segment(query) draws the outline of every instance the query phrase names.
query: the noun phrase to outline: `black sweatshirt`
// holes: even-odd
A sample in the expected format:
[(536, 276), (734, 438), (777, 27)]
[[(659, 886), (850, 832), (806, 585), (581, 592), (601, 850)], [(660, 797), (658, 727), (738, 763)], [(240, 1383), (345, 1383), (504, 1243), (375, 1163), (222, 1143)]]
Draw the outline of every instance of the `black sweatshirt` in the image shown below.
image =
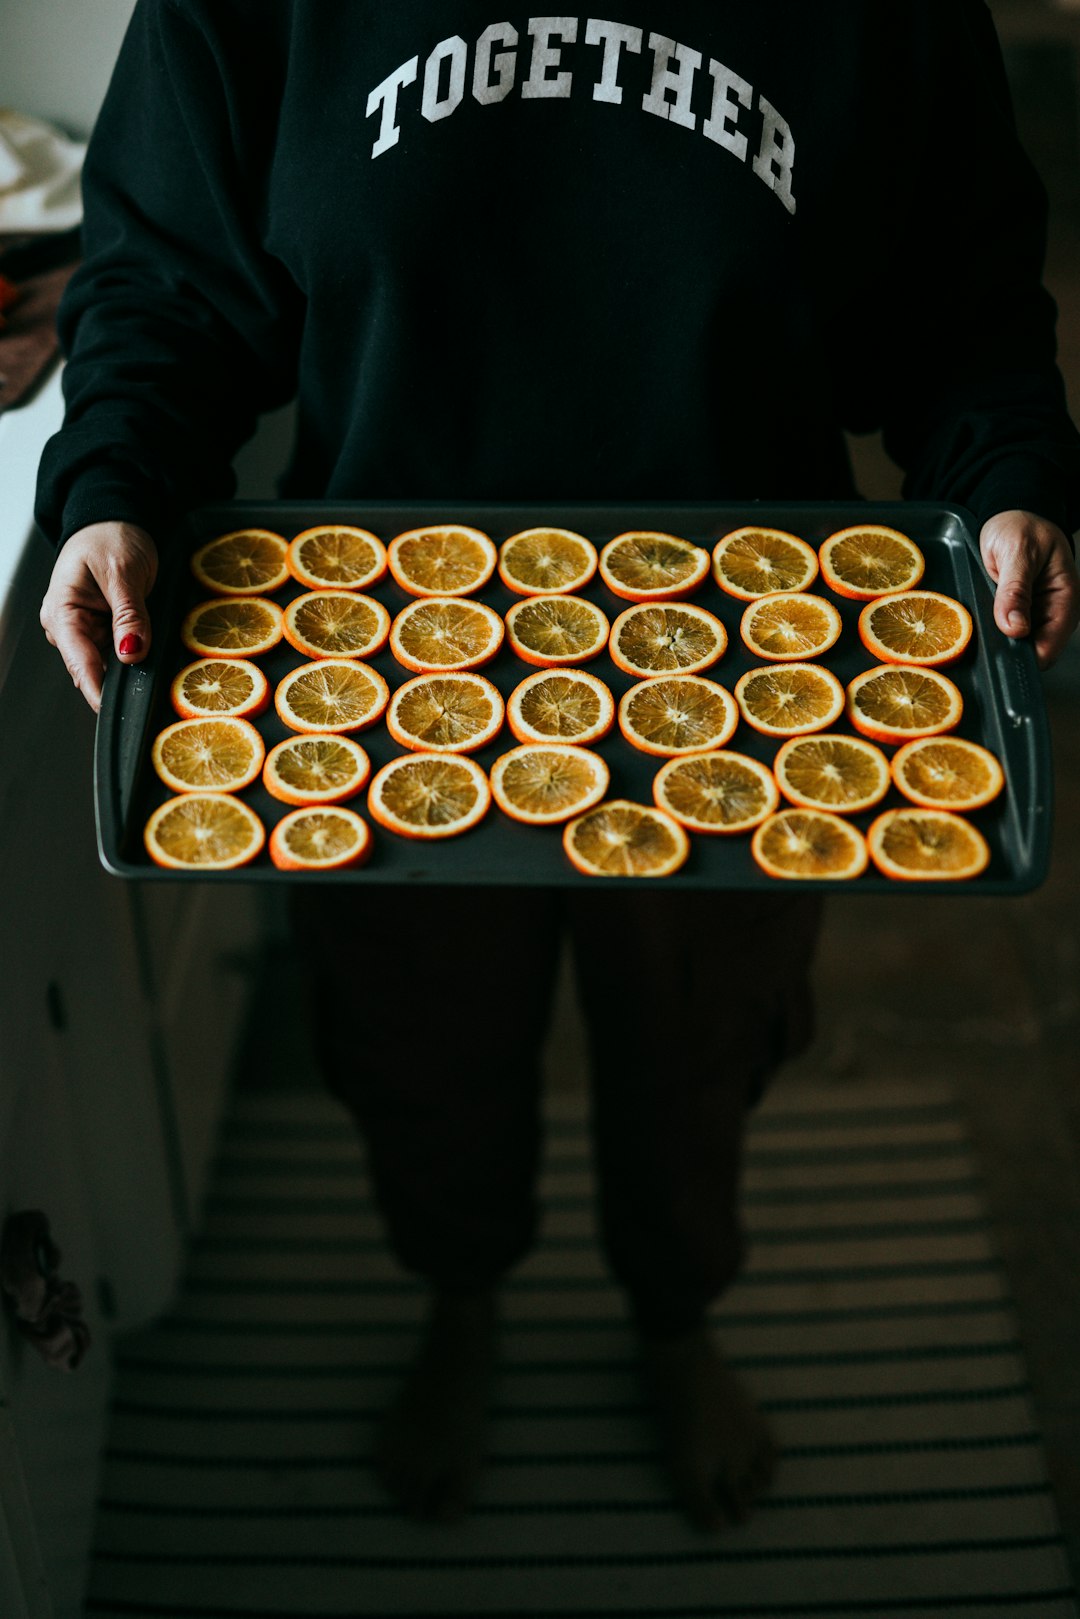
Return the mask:
[(279, 493), (289, 498), (832, 500), (854, 495), (842, 429), (882, 430), (911, 497), (963, 502), (981, 519), (1006, 508), (1028, 508), (1071, 531), (1080, 525), (1080, 447), (1054, 361), (1054, 304), (1041, 285), (1046, 197), (1018, 144), (993, 21), (981, 0), (616, 0), (599, 16), (536, 17), (473, 0), (139, 0), (85, 162), (85, 261), (70, 283), (59, 314), (68, 414), (41, 461), (37, 518), (55, 543), (92, 521), (124, 518), (161, 533), (184, 507), (233, 494), (232, 458), (263, 412), (298, 397), (298, 440)]

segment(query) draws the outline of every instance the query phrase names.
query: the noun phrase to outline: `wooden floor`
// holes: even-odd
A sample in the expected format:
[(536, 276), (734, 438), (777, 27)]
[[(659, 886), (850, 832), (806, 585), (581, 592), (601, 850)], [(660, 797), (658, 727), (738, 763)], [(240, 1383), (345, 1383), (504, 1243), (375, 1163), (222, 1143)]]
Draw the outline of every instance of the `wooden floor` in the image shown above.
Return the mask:
[(947, 1087), (878, 1086), (869, 1098), (845, 1086), (779, 1084), (754, 1120), (745, 1188), (752, 1263), (715, 1315), (724, 1343), (774, 1421), (784, 1452), (775, 1493), (750, 1525), (716, 1540), (689, 1529), (671, 1503), (638, 1396), (621, 1296), (609, 1281), (593, 1235), (592, 1173), (582, 1096), (549, 1092), (542, 1241), (510, 1279), (491, 1457), (474, 1512), (462, 1526), (414, 1525), (390, 1504), (368, 1464), (373, 1428), (414, 1347), (424, 1292), (386, 1252), (353, 1127), (330, 1098), (312, 1090), (238, 1094), (201, 1233), (175, 1314), (122, 1345), (86, 1615), (217, 1619), (353, 1615), (624, 1616), (1014, 1614), (1030, 1619), (1075, 1619), (1076, 1611), (1014, 1318), (963, 1120)]

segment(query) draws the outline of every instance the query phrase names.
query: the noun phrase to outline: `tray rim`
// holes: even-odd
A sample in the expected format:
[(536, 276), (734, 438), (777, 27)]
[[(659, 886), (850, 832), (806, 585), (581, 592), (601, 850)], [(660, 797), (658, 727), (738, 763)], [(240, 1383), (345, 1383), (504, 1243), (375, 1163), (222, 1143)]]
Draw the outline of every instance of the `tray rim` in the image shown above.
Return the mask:
[[(250, 498), (204, 502), (183, 514), (158, 545), (159, 575), (170, 599), (186, 576), (181, 563), (204, 526), (222, 521), (240, 527), (257, 513), (305, 514), (317, 521), (347, 521), (338, 514), (363, 508), (375, 512), (411, 511), (420, 506), (445, 514), (445, 520), (464, 521), (455, 514), (463, 509), (475, 515), (510, 510), (538, 517), (564, 507), (598, 514), (632, 508), (641, 513), (701, 512), (745, 514), (748, 508), (763, 510), (762, 526), (779, 526), (784, 513), (851, 513), (853, 525), (862, 513), (867, 521), (886, 523), (907, 515), (951, 515), (959, 525), (969, 562), (991, 591), (995, 589), (978, 547), (978, 520), (968, 508), (952, 501), (846, 499), (833, 501), (572, 499), (532, 501), (447, 499), (423, 497), (320, 497), (316, 499)], [(1029, 868), (1023, 876), (952, 882), (928, 880), (893, 881), (875, 873), (864, 883), (838, 879), (803, 880), (806, 890), (823, 893), (1001, 897), (1031, 893), (1046, 881), (1050, 863), (1054, 791), (1052, 750), (1048, 714), (1030, 638), (1006, 640), (995, 661), (1016, 659), (1014, 683), (1029, 702), (1022, 712), (1005, 707), (1015, 726), (1027, 727), (1028, 751), (1043, 788), (1034, 807)], [(341, 883), (349, 874), (291, 873), (245, 867), (200, 876), (151, 864), (139, 866), (119, 855), (123, 822), (116, 782), (109, 777), (110, 744), (123, 720), (127, 703), (152, 692), (158, 671), (154, 654), (165, 638), (154, 637), (149, 658), (139, 665), (121, 665), (113, 655), (107, 661), (95, 731), (93, 766), (95, 830), (100, 862), (110, 874), (133, 881), (240, 882)], [(378, 880), (378, 886), (461, 887), (464, 879), (401, 878)], [(758, 884), (730, 887), (708, 883), (697, 888), (718, 893), (758, 891)], [(641, 881), (631, 877), (605, 878), (603, 887), (620, 887)], [(759, 885), (762, 893), (782, 889), (780, 878)], [(1003, 700), (1000, 667), (993, 675), (996, 697)], [(590, 880), (579, 874), (567, 874), (566, 888)], [(534, 879), (524, 879), (521, 887), (543, 886)], [(513, 886), (494, 880), (477, 886)], [(348, 886), (363, 886), (356, 875)]]

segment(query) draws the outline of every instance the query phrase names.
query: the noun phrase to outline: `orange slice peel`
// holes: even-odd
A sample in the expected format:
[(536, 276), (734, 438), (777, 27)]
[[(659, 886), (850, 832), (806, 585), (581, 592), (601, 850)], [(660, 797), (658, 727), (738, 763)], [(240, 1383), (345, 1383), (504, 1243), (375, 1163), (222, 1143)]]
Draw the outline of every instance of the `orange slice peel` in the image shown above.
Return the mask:
[(368, 807), (372, 818), (387, 829), (405, 837), (427, 840), (459, 835), (478, 823), (489, 809), (491, 796), (487, 775), (474, 760), (459, 754), (411, 753), (385, 764), (374, 776), (368, 794)]
[(645, 679), (629, 689), (620, 700), (618, 708), (619, 727), (627, 741), (643, 752), (668, 757), (722, 748), (738, 726), (739, 710), (730, 692), (718, 683), (696, 674)]
[(605, 801), (568, 822), (563, 833), (564, 850), (577, 870), (588, 876), (657, 878), (667, 876), (679, 870), (689, 856), (690, 840), (679, 822), (659, 808), (639, 804), (626, 800), (614, 799)]
[(370, 774), (370, 760), (365, 750), (349, 736), (334, 734), (298, 734), (287, 738), (268, 750), (262, 773), (263, 784), (268, 792), (279, 801), (295, 806), (340, 803), (356, 795), (365, 786)]
[(254, 662), (242, 659), (216, 658), (200, 658), (189, 664), (178, 673), (170, 685), (170, 699), (174, 709), (182, 719), (221, 717), (256, 717), (269, 707), (270, 695), (268, 679)]
[(955, 683), (934, 668), (882, 664), (860, 673), (847, 686), (846, 712), (856, 730), (876, 741), (904, 742), (952, 730), (959, 722), (963, 712), (963, 698)]
[(309, 658), (338, 657), (372, 657), (385, 646), (390, 633), (391, 615), (379, 601), (358, 592), (335, 589), (321, 589), (297, 596), (285, 608), (283, 618), (283, 637), (293, 648)]
[(173, 792), (234, 793), (250, 785), (260, 775), (265, 755), (265, 746), (257, 729), (245, 719), (233, 716), (179, 720), (166, 727), (156, 737), (151, 748), (151, 762), (158, 776)]
[(731, 750), (717, 750), (669, 760), (660, 768), (653, 782), (655, 804), (690, 830), (708, 834), (733, 834), (750, 830), (776, 809), (780, 799), (776, 781), (768, 767), (747, 755)]
[(872, 808), (885, 797), (891, 784), (889, 761), (880, 749), (862, 737), (839, 734), (815, 733), (786, 740), (777, 751), (773, 767), (778, 784), (786, 799), (799, 807), (840, 814), (855, 814)]
[(456, 673), (419, 675), (399, 686), (391, 697), (386, 716), (387, 731), (396, 742), (412, 751), (464, 753), (476, 751), (494, 740), (503, 726), (504, 702), (498, 688), (487, 678), (469, 670)]
[(766, 735), (786, 737), (823, 730), (834, 723), (844, 711), (844, 687), (832, 672), (812, 662), (775, 662), (745, 672), (736, 683), (734, 695), (743, 717), (750, 726)]
[(872, 600), (863, 607), (858, 618), (858, 632), (864, 646), (879, 661), (906, 665), (937, 666), (954, 662), (964, 653), (971, 639), (973, 628), (971, 614), (961, 602), (940, 593), (920, 590), (910, 590)]
[(830, 649), (839, 638), (842, 627), (841, 616), (835, 605), (822, 597), (805, 592), (775, 592), (751, 602), (744, 611), (740, 624), (740, 635), (747, 648), (756, 656), (773, 661), (806, 661), (819, 656)]
[(358, 731), (375, 724), (384, 712), (389, 701), (389, 688), (381, 675), (368, 665), (355, 660), (326, 658), (299, 666), (284, 677), (275, 690), (275, 709), (280, 719), (292, 730), (308, 734)]
[(525, 596), (555, 593), (571, 593), (584, 587), (594, 577), (598, 560), (596, 549), (589, 540), (573, 531), (559, 528), (534, 527), (510, 536), (499, 548), (498, 573), (501, 582), (514, 593)]
[(567, 670), (541, 670), (520, 682), (507, 699), (506, 714), (510, 730), (519, 742), (556, 743), (586, 745), (602, 739), (611, 729), (615, 720), (616, 704), (610, 688), (597, 677), (581, 669)]
[(505, 621), (507, 638), (514, 653), (523, 661), (542, 668), (578, 665), (597, 657), (607, 645), (610, 626), (606, 614), (592, 602), (576, 596), (547, 594), (524, 599), (509, 609)]
[(792, 808), (781, 810), (767, 817), (754, 831), (751, 843), (752, 856), (761, 869), (772, 877), (795, 880), (855, 879), (868, 867), (868, 853), (865, 839), (860, 831), (840, 816), (822, 811)]
[(925, 567), (925, 559), (920, 549), (907, 535), (884, 525), (864, 524), (843, 529), (828, 537), (819, 547), (819, 560), (823, 581), (836, 593), (847, 598), (866, 601), (884, 595), (914, 588), (922, 578)]
[(151, 814), (144, 829), (144, 845), (155, 864), (166, 868), (205, 872), (231, 869), (248, 863), (258, 855), (266, 841), (265, 828), (257, 815), (243, 800), (232, 794), (191, 792), (168, 800)]
[(881, 874), (900, 880), (963, 880), (979, 875), (990, 862), (990, 848), (980, 831), (958, 814), (947, 811), (906, 807), (883, 812), (873, 821), (866, 836), (870, 855)]
[(274, 865), (280, 870), (337, 870), (360, 866), (369, 859), (373, 846), (372, 834), (366, 822), (354, 812), (337, 805), (318, 805), (293, 809), (276, 823), (269, 838), (268, 852)]
[(413, 602), (397, 615), (391, 626), (389, 645), (395, 659), (404, 667), (419, 673), (449, 672), (481, 667), (495, 657), (503, 643), (505, 629), (501, 616), (485, 604), (469, 600), (431, 597)]
[(277, 604), (265, 598), (248, 596), (221, 596), (202, 602), (190, 610), (181, 623), (181, 641), (189, 650), (203, 656), (234, 655), (250, 658), (269, 651), (281, 641), (283, 633), (283, 611)]
[(296, 535), (288, 545), (287, 564), (292, 577), (310, 589), (366, 590), (383, 578), (387, 568), (386, 551), (381, 541), (372, 533), (364, 529), (347, 525), (317, 525)]
[(258, 528), (234, 530), (201, 546), (191, 557), (191, 571), (205, 589), (228, 596), (258, 596), (278, 589), (288, 581), (287, 542), (278, 533)]
[(632, 605), (618, 615), (611, 627), (608, 649), (612, 662), (620, 669), (638, 679), (667, 675), (700, 673), (717, 662), (726, 650), (728, 641), (726, 628), (716, 615), (690, 602), (646, 602)]
[(609, 770), (604, 760), (589, 749), (573, 745), (529, 743), (519, 746), (501, 755), (491, 767), (490, 784), (493, 798), (500, 809), (513, 819), (535, 825), (551, 825), (561, 823), (601, 802), (609, 784)]
[(496, 547), (487, 535), (478, 529), (454, 524), (442, 524), (410, 530), (396, 536), (387, 547), (387, 563), (392, 577), (400, 587), (415, 596), (453, 597), (469, 595), (482, 587), (494, 573), (498, 559)]
[(680, 597), (696, 589), (707, 576), (709, 569), (709, 553), (686, 539), (662, 532), (633, 530), (618, 535), (606, 544), (600, 552), (598, 565), (601, 580), (616, 595), (631, 602)]
[(819, 566), (817, 554), (811, 546), (797, 536), (781, 530), (746, 525), (722, 537), (712, 549), (712, 567), (715, 580), (722, 590), (739, 600), (752, 601), (776, 593), (805, 592), (818, 576)]
[(963, 813), (980, 808), (993, 801), (1004, 788), (1005, 778), (1001, 764), (995, 755), (983, 746), (955, 736), (939, 735), (906, 743), (897, 750), (890, 763), (892, 778), (898, 790), (914, 803), (922, 807)]

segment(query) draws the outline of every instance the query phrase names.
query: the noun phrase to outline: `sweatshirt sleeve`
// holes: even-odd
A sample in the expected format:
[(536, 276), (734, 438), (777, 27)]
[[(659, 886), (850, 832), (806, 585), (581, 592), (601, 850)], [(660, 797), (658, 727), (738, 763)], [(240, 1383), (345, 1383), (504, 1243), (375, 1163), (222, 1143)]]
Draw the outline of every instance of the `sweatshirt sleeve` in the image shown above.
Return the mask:
[(1002, 509), (1029, 509), (1072, 534), (1080, 525), (1080, 437), (1069, 417), (1062, 377), (1056, 365), (1056, 306), (1042, 282), (1046, 237), (1046, 194), (1018, 139), (1002, 56), (991, 15), (983, 0), (932, 0), (927, 31), (929, 101), (919, 98), (909, 137), (920, 158), (910, 169), (911, 189), (895, 220), (896, 266), (890, 317), (888, 388), (881, 407), (884, 446), (905, 472), (904, 497), (952, 501), (967, 506), (981, 523)]
[(46, 444), (39, 470), (35, 515), (54, 545), (94, 521), (127, 520), (162, 534), (184, 510), (205, 500), (230, 497), (236, 488), (230, 462), (254, 430), (259, 412), (284, 404), (294, 393), (301, 302), (294, 282), (260, 243), (257, 221), (264, 198), (278, 99), (272, 48), (276, 3), (265, 1), (244, 26), (245, 1), (138, 0), (88, 150), (84, 173), (83, 262), (67, 286), (58, 317), (66, 407), (63, 426)]

